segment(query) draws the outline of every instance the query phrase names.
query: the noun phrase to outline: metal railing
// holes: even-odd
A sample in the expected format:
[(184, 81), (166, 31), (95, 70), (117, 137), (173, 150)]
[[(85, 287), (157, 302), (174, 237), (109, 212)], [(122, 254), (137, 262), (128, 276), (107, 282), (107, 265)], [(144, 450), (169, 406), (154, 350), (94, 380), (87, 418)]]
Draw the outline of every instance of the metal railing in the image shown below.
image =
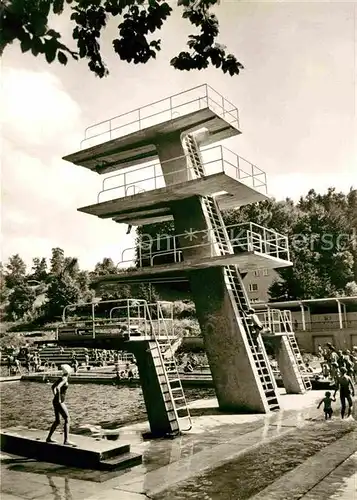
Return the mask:
[[(62, 324), (58, 326), (57, 335), (57, 339), (61, 339), (61, 336), (68, 336), (68, 329), (71, 336), (72, 330), (85, 337), (95, 338), (106, 334), (125, 335), (129, 340), (131, 336), (151, 336), (160, 335), (162, 331), (169, 332), (171, 336), (174, 336), (173, 320), (173, 304), (165, 301), (159, 301), (153, 304), (148, 304), (147, 301), (140, 299), (114, 299), (114, 300), (69, 304), (63, 309)], [(69, 317), (68, 313), (70, 309), (75, 310), (86, 306), (89, 306), (91, 310), (91, 319), (88, 319), (88, 314), (81, 318), (77, 317), (73, 319)], [(111, 304), (115, 306), (109, 309), (109, 317), (96, 316), (95, 311), (95, 305)]]
[(291, 311), (289, 310), (268, 309), (264, 311), (257, 311), (256, 313), (258, 317), (261, 321), (265, 328), (269, 329), (272, 334), (276, 334), (287, 333), (292, 332)]
[(178, 93), (128, 112), (97, 123), (86, 128), (84, 138), (81, 142), (81, 149), (87, 148), (135, 132), (142, 130), (149, 127), (206, 108), (210, 109), (236, 129), (239, 129), (239, 116), (238, 109), (229, 101), (207, 84), (204, 84), (179, 93)]
[[(138, 168), (132, 169), (106, 177), (102, 182), (102, 188), (96, 197), (99, 204), (101, 196), (105, 193), (120, 198), (133, 195), (142, 192), (149, 191), (175, 184), (195, 179), (194, 168), (189, 166), (189, 155), (182, 155), (182, 156), (170, 159), (163, 163), (168, 163), (182, 159), (186, 161), (184, 168), (172, 172), (164, 176), (162, 172), (162, 164), (155, 162)], [(262, 193), (267, 195), (267, 182), (266, 173), (257, 166), (228, 149), (221, 146), (215, 146), (201, 150), (205, 173), (207, 176), (223, 172), (230, 177), (237, 180)]]
[[(124, 249), (122, 253), (122, 260), (118, 262), (117, 267), (133, 262), (133, 258), (126, 260), (124, 259), (125, 253), (129, 252), (134, 253), (137, 249), (137, 267), (154, 266), (154, 263), (158, 258), (166, 256), (172, 256), (173, 262), (181, 262), (183, 259), (183, 250), (190, 250), (196, 248), (208, 248), (211, 257), (216, 256), (216, 243), (214, 237), (214, 230), (207, 229), (202, 231), (195, 231), (189, 230), (184, 233), (177, 235), (161, 235), (157, 239), (153, 239), (148, 235), (143, 235), (148, 237), (148, 241), (141, 241), (137, 247), (132, 247)], [(281, 259), (289, 261), (290, 257), (289, 250), (288, 237), (277, 232), (254, 223), (242, 223), (242, 224), (226, 226), (229, 239), (234, 250), (244, 252), (256, 252)], [(189, 240), (190, 244), (185, 245), (183, 240)], [(165, 241), (165, 247), (161, 250), (161, 245)], [(195, 251), (194, 259), (199, 258)], [(207, 257), (207, 251), (203, 256)]]
[(338, 320), (328, 321), (305, 321), (305, 323), (300, 322), (293, 320), (294, 331), (317, 331), (321, 332), (322, 331), (341, 330), (341, 324), (343, 329), (354, 329), (357, 334), (357, 320), (346, 320), (343, 318), (340, 323)]

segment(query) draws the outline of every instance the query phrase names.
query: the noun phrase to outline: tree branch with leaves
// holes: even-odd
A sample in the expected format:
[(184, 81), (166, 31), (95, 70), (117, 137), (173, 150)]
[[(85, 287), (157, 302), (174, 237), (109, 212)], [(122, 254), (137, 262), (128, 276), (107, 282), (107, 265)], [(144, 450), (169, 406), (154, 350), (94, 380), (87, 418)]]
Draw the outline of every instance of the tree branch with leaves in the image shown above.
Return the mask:
[[(1, 18), (0, 55), (9, 44), (19, 41), (22, 52), (31, 51), (34, 56), (44, 55), (49, 64), (56, 60), (61, 64), (66, 65), (70, 56), (75, 60), (84, 59), (88, 60), (89, 70), (101, 78), (110, 74), (102, 56), (100, 42), (103, 33), (110, 19), (119, 17), (118, 35), (112, 42), (113, 49), (120, 59), (128, 63), (143, 64), (156, 57), (162, 46), (161, 38), (152, 38), (162, 27), (174, 10), (165, 0), (4, 0), (1, 3)], [(194, 69), (200, 70), (212, 65), (231, 75), (238, 75), (243, 66), (234, 55), (226, 52), (226, 47), (216, 42), (219, 35), (219, 20), (211, 10), (215, 5), (219, 4), (219, 0), (177, 0), (175, 8), (181, 8), (183, 18), (188, 20), (193, 27), (199, 30), (198, 34), (189, 36), (187, 43), (189, 51), (182, 51), (169, 62), (177, 70), (186, 71)], [(49, 20), (53, 14), (67, 16), (74, 25), (72, 36), (78, 48), (73, 49), (62, 43), (60, 33), (49, 27)]]

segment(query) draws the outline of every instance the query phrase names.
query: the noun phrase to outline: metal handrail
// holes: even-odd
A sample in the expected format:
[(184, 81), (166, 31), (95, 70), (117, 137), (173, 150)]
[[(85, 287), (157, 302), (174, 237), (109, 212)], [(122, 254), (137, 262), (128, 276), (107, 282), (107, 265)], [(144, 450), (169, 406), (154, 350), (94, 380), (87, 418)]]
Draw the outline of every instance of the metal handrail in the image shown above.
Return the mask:
[[(170, 113), (170, 119), (173, 119), (174, 110), (181, 108), (190, 104), (198, 102), (200, 110), (202, 100), (206, 100), (207, 107), (212, 107), (211, 103), (215, 104), (220, 108), (220, 113), (215, 112), (220, 115), (225, 119), (227, 115), (233, 118), (229, 123), (239, 129), (239, 113), (237, 108), (229, 101), (207, 84), (203, 84), (159, 100), (153, 103), (148, 104), (125, 113), (121, 114), (91, 125), (85, 129), (85, 136), (81, 143), (81, 149), (84, 142), (109, 133), (109, 140), (112, 140), (112, 132), (129, 125), (138, 124), (138, 130), (142, 130), (142, 123), (143, 121), (168, 112)], [(193, 99), (174, 105), (175, 98), (197, 91), (202, 89), (204, 94)], [(158, 112), (144, 116), (142, 112), (166, 101), (168, 102), (168, 107)], [(131, 115), (136, 115), (138, 119), (124, 123), (118, 127), (112, 129), (112, 125), (113, 121)], [(97, 134), (87, 135), (91, 130), (108, 124), (108, 130)], [(212, 92), (220, 98), (221, 104), (211, 97)]]
[[(288, 243), (288, 237), (259, 225), (251, 222), (227, 226), (225, 228), (228, 234), (229, 239), (233, 248), (246, 248), (246, 251), (254, 251), (265, 254), (288, 260), (290, 259)], [(182, 254), (182, 250), (208, 246), (211, 246), (211, 256), (215, 255), (214, 250), (215, 244), (211, 237), (214, 235), (214, 229), (207, 229), (198, 231), (182, 233), (182, 234), (165, 237), (168, 247), (163, 250), (153, 251), (152, 248), (155, 244), (161, 244), (161, 238), (151, 241), (148, 252), (143, 253), (142, 249), (144, 242), (139, 243), (139, 268), (143, 267), (144, 261), (149, 261), (152, 267), (155, 258), (167, 255), (173, 255), (176, 262), (181, 262)], [(201, 242), (177, 248), (176, 242), (180, 237), (185, 238), (190, 237), (192, 241), (200, 236)], [(133, 259), (127, 260), (123, 258), (125, 253), (130, 250), (135, 252), (138, 247), (130, 247), (123, 250), (122, 255), (122, 260), (118, 262), (117, 267), (125, 263), (133, 262)], [(233, 233), (238, 229), (240, 231), (237, 235)], [(208, 241), (202, 242), (203, 238)], [(171, 249), (171, 240), (173, 244)]]
[(257, 311), (256, 314), (261, 320), (264, 326), (270, 330), (272, 334), (283, 333), (292, 333), (291, 315), (291, 311), (286, 310), (273, 309), (269, 308), (265, 311)]
[[(244, 229), (243, 235), (237, 236), (230, 240), (233, 249), (238, 248), (248, 252), (256, 252), (277, 257), (289, 261), (288, 237), (281, 235), (275, 238), (268, 243), (264, 241), (262, 235), (252, 230), (255, 224), (249, 223), (249, 229)], [(189, 250), (193, 248), (199, 248), (210, 247), (212, 257), (216, 255), (215, 250), (216, 243), (213, 240), (202, 243), (202, 242), (178, 248), (175, 247), (169, 250), (152, 251), (152, 246), (146, 254), (139, 250), (139, 257), (138, 268), (145, 267), (148, 262), (150, 267), (154, 266), (154, 259), (168, 255), (173, 255), (175, 262), (182, 262), (182, 250)], [(123, 257), (128, 250), (135, 251), (137, 247), (131, 247), (123, 250), (122, 255), (122, 260), (117, 263), (117, 267), (124, 264), (133, 263), (134, 259), (126, 260)], [(215, 230), (208, 230), (204, 231), (198, 231), (194, 234), (201, 233), (208, 234)], [(285, 244), (279, 245), (281, 239)], [(246, 224), (238, 225), (233, 227), (243, 226)], [(180, 236), (187, 236), (187, 233)]]
[[(96, 327), (107, 326), (115, 326), (117, 322), (113, 322), (113, 317), (96, 319), (94, 308), (97, 303), (104, 304), (115, 304), (119, 303), (125, 305), (118, 306), (117, 309), (124, 308), (127, 310), (127, 315), (128, 333), (130, 338), (130, 320), (134, 319), (130, 314), (130, 307), (143, 307), (147, 307), (147, 301), (140, 299), (113, 299), (111, 300), (101, 300), (98, 302), (94, 301), (85, 303), (72, 303), (64, 307), (62, 315), (62, 327), (66, 326), (77, 325), (78, 323), (86, 325), (90, 324), (92, 327), (92, 334), (95, 339)], [(69, 308), (77, 308), (90, 305), (92, 309), (92, 320), (83, 320), (79, 319), (70, 321), (66, 319), (66, 313)], [(147, 314), (144, 314), (144, 318), (136, 318), (134, 320), (139, 319), (144, 322), (145, 331), (145, 335), (147, 335)], [(57, 329), (60, 330), (61, 326)], [(114, 309), (113, 307), (110, 312)]]
[[(213, 175), (223, 171), (227, 175), (240, 181), (251, 179), (254, 189), (263, 188), (263, 192), (267, 193), (267, 182), (266, 173), (258, 167), (244, 158), (238, 155), (232, 151), (222, 146), (216, 146), (201, 150), (203, 155), (212, 153), (216, 157), (211, 160), (203, 161), (203, 166), (207, 167), (214, 164), (219, 164), (217, 170), (208, 175)], [(97, 203), (99, 203), (100, 196), (105, 192), (112, 191), (117, 189), (124, 188), (125, 197), (129, 188), (133, 186), (135, 195), (135, 188), (142, 189), (142, 191), (148, 191), (151, 189), (157, 189), (158, 179), (165, 181), (165, 177), (162, 173), (162, 164), (175, 161), (182, 159), (189, 159), (189, 155), (185, 154), (165, 161), (161, 163), (157, 162), (134, 169), (112, 175), (103, 179), (101, 191), (97, 194)], [(135, 181), (127, 182), (127, 177), (139, 172), (142, 172), (147, 169), (154, 169), (154, 175), (140, 179)], [(173, 171), (168, 175), (174, 176), (179, 173), (189, 173), (194, 172), (194, 167), (190, 167), (188, 162), (184, 168)], [(123, 180), (123, 183), (109, 188), (104, 188), (107, 182), (120, 176)], [(154, 181), (152, 188), (145, 190), (137, 186), (140, 183)], [(235, 176), (225, 171), (225, 166), (229, 166), (235, 170)], [(242, 162), (247, 163), (251, 171), (247, 172), (241, 165)], [(235, 158), (236, 164), (227, 159), (227, 154), (231, 155)], [(156, 173), (157, 168), (160, 168), (160, 173)]]

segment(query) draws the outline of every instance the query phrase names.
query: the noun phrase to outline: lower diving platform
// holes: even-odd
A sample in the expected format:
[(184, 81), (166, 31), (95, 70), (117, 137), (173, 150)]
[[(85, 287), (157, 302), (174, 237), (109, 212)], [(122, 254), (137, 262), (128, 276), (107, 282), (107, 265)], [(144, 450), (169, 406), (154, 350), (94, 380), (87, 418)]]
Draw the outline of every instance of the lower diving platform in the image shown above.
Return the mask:
[(160, 301), (153, 304), (141, 299), (121, 299), (104, 301), (100, 299), (95, 299), (91, 302), (86, 304), (70, 304), (63, 309), (62, 323), (57, 330), (57, 344), (61, 346), (119, 350), (133, 353), (139, 374), (152, 437), (174, 437), (185, 431), (190, 431), (192, 423), (174, 355), (181, 341), (174, 333), (173, 318), (173, 303)]

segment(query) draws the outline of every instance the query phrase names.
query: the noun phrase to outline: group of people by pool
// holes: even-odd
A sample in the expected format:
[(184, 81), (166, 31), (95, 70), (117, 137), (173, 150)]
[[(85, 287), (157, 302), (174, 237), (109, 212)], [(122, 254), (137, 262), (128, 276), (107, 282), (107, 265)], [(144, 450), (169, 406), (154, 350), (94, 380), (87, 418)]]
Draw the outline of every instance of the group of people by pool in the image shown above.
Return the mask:
[(8, 374), (9, 376), (15, 374), (22, 374), (22, 366), (30, 373), (32, 371), (38, 371), (44, 367), (44, 363), (39, 354), (38, 349), (30, 349), (28, 346), (20, 348), (11, 345), (6, 348), (0, 351), (1, 357), (6, 357), (6, 362)]
[(357, 384), (357, 348), (355, 345), (352, 350), (337, 350), (330, 342), (321, 347), (320, 344), (317, 349), (317, 353), (320, 360), (322, 373), (326, 378), (330, 378), (336, 384), (341, 373), (341, 369), (344, 368), (347, 375)]
[(340, 392), (341, 412), (342, 420), (346, 415), (346, 402), (348, 405), (347, 418), (351, 416), (353, 407), (353, 398), (355, 394), (354, 385), (357, 381), (357, 349), (355, 346), (352, 351), (348, 350), (336, 350), (332, 344), (328, 343), (324, 347), (318, 346), (318, 354), (321, 361), (321, 367), (323, 375), (331, 380), (335, 387), (333, 397), (330, 391), (327, 391), (324, 398), (319, 403), (318, 408), (323, 404), (325, 419), (331, 419), (333, 413), (332, 402), (336, 402), (336, 393)]

